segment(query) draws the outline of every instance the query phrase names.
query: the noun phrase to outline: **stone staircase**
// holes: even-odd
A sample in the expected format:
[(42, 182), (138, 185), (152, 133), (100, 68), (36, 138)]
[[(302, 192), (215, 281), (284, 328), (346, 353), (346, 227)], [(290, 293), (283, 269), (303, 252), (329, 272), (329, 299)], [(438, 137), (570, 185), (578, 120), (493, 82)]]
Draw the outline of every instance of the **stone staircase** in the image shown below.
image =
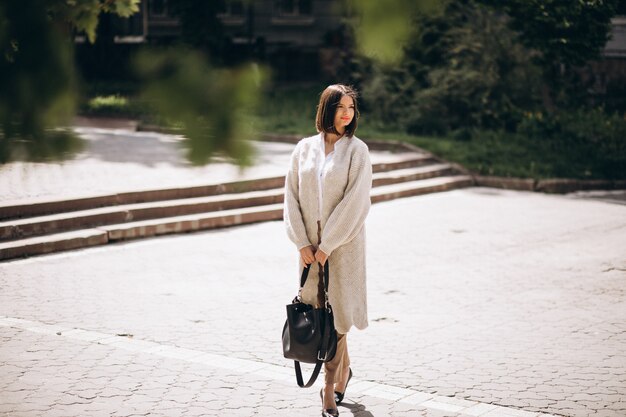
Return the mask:
[[(284, 176), (194, 187), (141, 191), (59, 201), (41, 201), (18, 205), (0, 205), (0, 260), (10, 259), (100, 245), (127, 240), (177, 233), (183, 233), (271, 220), (282, 220)], [(374, 203), (405, 197), (449, 190), (473, 185), (472, 176), (460, 174), (451, 164), (444, 163), (429, 154), (417, 152), (406, 152), (398, 154), (390, 154), (385, 160), (375, 163), (371, 198)]]

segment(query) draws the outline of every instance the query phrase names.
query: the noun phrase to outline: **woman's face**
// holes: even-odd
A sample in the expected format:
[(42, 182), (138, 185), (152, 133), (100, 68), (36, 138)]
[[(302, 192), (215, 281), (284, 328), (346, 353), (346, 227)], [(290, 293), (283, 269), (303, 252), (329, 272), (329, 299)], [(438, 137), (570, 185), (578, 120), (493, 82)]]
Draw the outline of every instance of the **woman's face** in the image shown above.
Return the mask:
[(334, 124), (337, 131), (341, 133), (345, 132), (345, 127), (351, 123), (355, 115), (355, 108), (353, 99), (349, 96), (343, 95), (336, 109)]

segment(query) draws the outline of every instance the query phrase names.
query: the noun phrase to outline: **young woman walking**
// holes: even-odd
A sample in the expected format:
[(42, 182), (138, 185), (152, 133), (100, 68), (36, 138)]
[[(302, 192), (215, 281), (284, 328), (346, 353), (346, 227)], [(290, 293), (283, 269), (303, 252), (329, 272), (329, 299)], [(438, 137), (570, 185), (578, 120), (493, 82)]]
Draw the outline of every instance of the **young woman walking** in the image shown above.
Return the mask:
[(359, 116), (356, 90), (344, 85), (336, 84), (327, 87), (322, 93), (317, 109), (316, 122), (317, 135), (302, 139), (297, 145), (292, 155), (290, 168), (286, 177), (284, 212), (284, 219), (288, 236), (299, 252), (300, 272), (305, 265), (311, 265), (310, 276), (318, 279), (308, 279), (302, 293), (303, 302), (319, 306), (323, 304), (323, 266), (328, 259), (330, 275), (329, 300), (333, 308), (338, 340), (337, 352), (332, 361), (325, 363), (325, 385), (320, 393), (322, 400), (322, 417), (338, 416), (337, 405), (343, 400), (352, 372), (348, 353), (347, 334), (352, 326), (362, 330), (368, 326), (366, 290), (366, 239), (364, 223), (370, 207), (370, 193), (372, 182), (372, 169), (367, 145), (355, 136)]

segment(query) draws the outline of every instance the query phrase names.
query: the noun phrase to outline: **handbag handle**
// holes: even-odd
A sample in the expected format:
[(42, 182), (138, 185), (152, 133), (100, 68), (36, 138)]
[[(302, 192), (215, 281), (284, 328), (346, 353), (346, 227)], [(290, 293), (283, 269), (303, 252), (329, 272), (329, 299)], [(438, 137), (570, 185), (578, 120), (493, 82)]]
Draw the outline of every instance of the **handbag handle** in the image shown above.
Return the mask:
[[(327, 259), (323, 267), (324, 279), (324, 284), (325, 306), (328, 307), (329, 305), (328, 297), (329, 277), (329, 262)], [(300, 287), (298, 293), (297, 299), (301, 300), (301, 294), (304, 286), (308, 277), (309, 272), (311, 264), (304, 266), (300, 281)]]

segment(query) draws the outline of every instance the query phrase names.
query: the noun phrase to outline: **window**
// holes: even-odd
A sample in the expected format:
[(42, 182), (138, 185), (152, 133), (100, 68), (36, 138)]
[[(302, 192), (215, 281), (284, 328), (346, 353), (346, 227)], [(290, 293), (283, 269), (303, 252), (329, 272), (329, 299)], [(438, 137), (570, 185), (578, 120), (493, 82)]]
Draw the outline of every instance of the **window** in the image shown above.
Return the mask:
[(242, 17), (244, 14), (244, 6), (243, 1), (239, 0), (221, 0), (220, 3), (219, 13), (221, 16), (236, 17)]
[(127, 18), (122, 18), (115, 15), (112, 20), (113, 31), (115, 35), (114, 38), (114, 42), (119, 43), (140, 43), (145, 42), (146, 26), (148, 20), (144, 20), (144, 4), (142, 4), (139, 12), (136, 13)]
[(312, 13), (312, 0), (275, 0), (274, 9), (277, 15), (281, 17), (285, 17), (310, 16)]
[(149, 14), (152, 16), (167, 16), (168, 13), (168, 9), (167, 0), (149, 0)]
[(218, 13), (217, 15), (225, 26), (240, 26), (244, 25), (245, 21), (245, 14), (244, 1), (240, 0), (219, 0)]

